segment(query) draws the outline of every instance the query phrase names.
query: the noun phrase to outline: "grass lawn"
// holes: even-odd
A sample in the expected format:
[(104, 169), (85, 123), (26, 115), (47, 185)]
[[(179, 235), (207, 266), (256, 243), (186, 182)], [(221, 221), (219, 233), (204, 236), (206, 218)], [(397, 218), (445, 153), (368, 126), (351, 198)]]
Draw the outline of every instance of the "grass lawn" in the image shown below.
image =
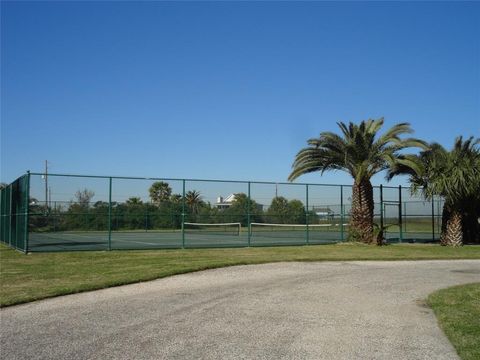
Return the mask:
[(157, 250), (113, 251), (109, 252), (101, 251), (23, 254), (0, 244), (0, 307), (61, 295), (154, 279), (182, 273), (212, 268), (244, 264), (253, 264), (284, 261), (384, 260), (465, 259), (480, 259), (480, 246), (466, 246), (458, 248), (442, 247), (438, 245), (402, 244), (381, 247), (347, 243), (346, 244), (310, 246), (221, 249)]
[(480, 359), (480, 283), (458, 286), (440, 290), (432, 294), (428, 298), (428, 303), (433, 309), (439, 321), (440, 325), (460, 356), (464, 360), (476, 360)]

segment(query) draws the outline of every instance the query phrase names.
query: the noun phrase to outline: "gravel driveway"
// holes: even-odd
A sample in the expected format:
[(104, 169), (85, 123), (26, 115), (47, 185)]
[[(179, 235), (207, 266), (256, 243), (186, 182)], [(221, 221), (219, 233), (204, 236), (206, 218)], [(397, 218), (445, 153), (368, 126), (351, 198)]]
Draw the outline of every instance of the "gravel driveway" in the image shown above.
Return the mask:
[(0, 330), (2, 359), (263, 359), (458, 359), (455, 351), (439, 328), (432, 311), (424, 305), (423, 299), (434, 290), (458, 284), (480, 281), (480, 260), (461, 260), (457, 261), (437, 261), (281, 263), (232, 267), (181, 275), (149, 282), (60, 297), (2, 309)]

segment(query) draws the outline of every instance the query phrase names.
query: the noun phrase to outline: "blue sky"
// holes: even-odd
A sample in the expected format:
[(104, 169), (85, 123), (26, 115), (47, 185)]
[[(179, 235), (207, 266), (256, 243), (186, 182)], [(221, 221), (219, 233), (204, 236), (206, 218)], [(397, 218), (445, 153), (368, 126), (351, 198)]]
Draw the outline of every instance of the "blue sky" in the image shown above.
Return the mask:
[[(444, 2), (299, 3), (273, 2), (252, 3), (70, 2), (1, 2), (1, 182), (10, 182), (27, 170), (42, 171), (44, 159), (49, 159), (51, 172), (84, 174), (286, 181), (296, 152), (322, 131), (337, 131), (336, 121), (357, 121), (385, 116), (387, 126), (406, 121), (412, 123), (416, 136), (450, 146), (457, 135), (480, 136), (480, 3)], [(298, 181), (351, 184), (349, 177), (341, 173), (315, 174), (302, 177)], [(393, 181), (394, 185), (407, 183), (401, 178)], [(373, 183), (384, 182), (381, 175)]]

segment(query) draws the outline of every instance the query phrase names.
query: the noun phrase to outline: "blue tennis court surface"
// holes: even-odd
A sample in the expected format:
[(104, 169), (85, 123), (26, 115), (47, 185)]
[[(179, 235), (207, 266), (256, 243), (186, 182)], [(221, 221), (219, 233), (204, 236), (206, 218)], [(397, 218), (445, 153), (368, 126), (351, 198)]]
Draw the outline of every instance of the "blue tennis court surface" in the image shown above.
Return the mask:
[[(174, 248), (229, 247), (298, 245), (315, 244), (328, 244), (345, 241), (347, 234), (339, 231), (309, 231), (307, 240), (306, 232), (300, 231), (253, 231), (249, 237), (247, 231), (243, 231), (238, 234), (185, 233), (183, 238), (181, 230), (171, 230), (169, 231), (112, 231), (110, 243), (111, 249), (163, 249)], [(109, 246), (109, 240), (108, 231), (77, 231), (75, 232), (48, 232), (37, 233), (33, 232), (29, 234), (29, 251), (62, 251), (85, 250), (107, 250)], [(402, 242), (428, 242), (432, 240), (430, 233), (405, 233)], [(388, 242), (399, 242), (399, 233), (386, 233)]]

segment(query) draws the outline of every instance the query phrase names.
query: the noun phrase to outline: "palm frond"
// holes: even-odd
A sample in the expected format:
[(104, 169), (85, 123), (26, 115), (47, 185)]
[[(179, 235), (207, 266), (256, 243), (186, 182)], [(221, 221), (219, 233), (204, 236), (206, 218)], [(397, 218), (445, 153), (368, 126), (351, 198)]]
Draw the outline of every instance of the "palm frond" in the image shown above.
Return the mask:
[[(407, 148), (416, 147), (427, 150), (427, 143), (414, 138), (401, 139), (400, 135), (412, 133), (409, 123), (400, 123), (387, 130), (382, 136), (376, 137), (384, 123), (384, 118), (378, 119), (369, 119), (358, 124), (338, 122), (341, 134), (330, 132), (322, 132), (318, 138), (308, 140), (308, 147), (303, 149), (298, 153), (292, 166), (292, 172), (288, 178), (291, 182), (303, 174), (318, 171), (322, 173), (329, 170), (342, 170), (348, 172), (357, 180), (368, 179), (377, 173), (395, 165), (395, 159), (401, 157), (400, 151)], [(407, 167), (410, 163), (407, 158), (403, 158), (403, 167)], [(391, 176), (399, 173), (400, 169), (391, 172)]]

